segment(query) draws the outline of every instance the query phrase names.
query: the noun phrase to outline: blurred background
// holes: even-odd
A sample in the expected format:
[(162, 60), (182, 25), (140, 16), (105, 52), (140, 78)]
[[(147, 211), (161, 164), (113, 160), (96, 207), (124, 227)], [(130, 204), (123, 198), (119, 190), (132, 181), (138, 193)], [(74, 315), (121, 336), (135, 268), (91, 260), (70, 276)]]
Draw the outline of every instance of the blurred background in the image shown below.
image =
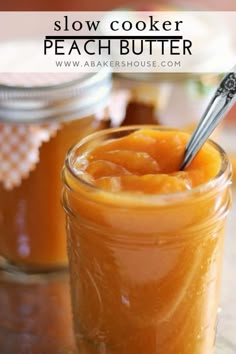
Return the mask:
[[(81, 0), (42, 0), (33, 2), (29, 0), (13, 0), (5, 2), (1, 2), (0, 7), (0, 11), (66, 11), (64, 10), (73, 11), (102, 11), (109, 10), (115, 7), (130, 4), (143, 4), (145, 8), (147, 1), (125, 0), (103, 0), (97, 1), (91, 0), (87, 1)], [(180, 3), (186, 5), (190, 8), (193, 7), (202, 7), (206, 10), (211, 10), (232, 11), (236, 10), (236, 4), (235, 0), (185, 0)], [(166, 1), (156, 1), (157, 4), (163, 4), (168, 2)], [(178, 3), (176, 0), (174, 3)]]

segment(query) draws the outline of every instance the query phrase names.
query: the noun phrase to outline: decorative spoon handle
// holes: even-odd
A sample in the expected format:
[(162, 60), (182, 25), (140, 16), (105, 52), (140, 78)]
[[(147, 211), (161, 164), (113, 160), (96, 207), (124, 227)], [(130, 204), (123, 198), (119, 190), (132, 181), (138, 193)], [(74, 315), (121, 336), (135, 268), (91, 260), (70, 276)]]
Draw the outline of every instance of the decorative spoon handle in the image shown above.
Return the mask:
[(222, 80), (213, 97), (209, 103), (200, 121), (192, 135), (186, 147), (184, 158), (182, 163), (180, 169), (181, 170), (185, 169), (190, 163), (193, 159), (201, 147), (206, 141), (218, 124), (223, 119), (227, 112), (234, 103), (236, 99), (236, 65)]

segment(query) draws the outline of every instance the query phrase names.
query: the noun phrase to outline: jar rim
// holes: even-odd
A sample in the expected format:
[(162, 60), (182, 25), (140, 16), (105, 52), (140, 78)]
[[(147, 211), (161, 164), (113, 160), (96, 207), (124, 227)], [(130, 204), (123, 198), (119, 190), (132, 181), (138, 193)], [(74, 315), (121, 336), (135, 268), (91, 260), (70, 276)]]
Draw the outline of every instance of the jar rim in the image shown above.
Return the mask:
[(231, 166), (226, 153), (217, 143), (209, 139), (207, 142), (217, 150), (221, 158), (221, 167), (216, 176), (208, 181), (189, 190), (188, 190), (165, 194), (155, 194), (151, 195), (147, 194), (139, 194), (127, 192), (123, 192), (116, 193), (102, 189), (87, 181), (75, 173), (71, 161), (77, 150), (94, 139), (100, 137), (122, 132), (133, 132), (142, 129), (149, 129), (161, 131), (170, 131), (181, 132), (181, 130), (167, 127), (166, 126), (144, 125), (136, 125), (132, 126), (119, 127), (106, 129), (93, 133), (71, 147), (67, 153), (62, 174), (62, 178), (65, 185), (71, 192), (76, 192), (67, 181), (66, 172), (67, 170), (70, 176), (80, 185), (86, 187), (86, 196), (92, 200), (95, 192), (100, 192), (109, 198), (104, 198), (102, 203), (107, 204), (126, 206), (128, 202), (137, 207), (147, 205), (151, 205), (149, 207), (170, 205), (188, 200), (195, 200), (194, 196), (199, 199), (209, 192), (214, 192), (214, 188), (221, 186), (225, 187), (225, 183), (230, 183), (231, 174), (232, 174)]

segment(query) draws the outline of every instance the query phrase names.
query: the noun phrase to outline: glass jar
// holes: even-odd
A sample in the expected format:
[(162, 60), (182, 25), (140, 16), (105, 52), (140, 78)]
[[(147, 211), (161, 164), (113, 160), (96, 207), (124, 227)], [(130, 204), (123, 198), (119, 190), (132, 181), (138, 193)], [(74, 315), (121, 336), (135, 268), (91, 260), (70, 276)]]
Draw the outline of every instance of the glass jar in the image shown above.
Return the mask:
[(45, 272), (66, 267), (67, 261), (65, 226), (64, 214), (60, 204), (61, 184), (60, 176), (65, 154), (69, 147), (81, 138), (100, 129), (109, 127), (109, 118), (106, 110), (111, 87), (111, 76), (107, 73), (100, 72), (93, 74), (76, 75), (68, 74), (40, 74), (8, 75), (1, 74), (0, 101), (0, 154), (1, 158), (0, 175), (0, 251), (1, 267), (10, 270), (21, 270), (27, 272)]
[(81, 177), (76, 167), (77, 159), (102, 142), (126, 136), (139, 128), (136, 126), (109, 130), (93, 134), (69, 151), (63, 173), (64, 188), (63, 202), (67, 215), (67, 230), (71, 283), (72, 305), (76, 340), (79, 350), (85, 354), (117, 353), (122, 354), (155, 354), (159, 353), (172, 354), (206, 354), (213, 353), (223, 251), (225, 220), (231, 204), (230, 185), (231, 169), (226, 156), (219, 146), (212, 142), (209, 143), (219, 155), (221, 166), (219, 174), (208, 182), (185, 192), (157, 195), (115, 193), (97, 188)]

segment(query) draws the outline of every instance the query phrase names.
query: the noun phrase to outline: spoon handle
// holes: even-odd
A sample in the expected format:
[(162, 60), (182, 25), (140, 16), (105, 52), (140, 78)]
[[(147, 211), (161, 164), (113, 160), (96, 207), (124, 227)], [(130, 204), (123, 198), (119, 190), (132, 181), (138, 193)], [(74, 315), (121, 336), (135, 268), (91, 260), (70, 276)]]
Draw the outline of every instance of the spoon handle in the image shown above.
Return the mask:
[(219, 123), (224, 117), (227, 112), (234, 103), (236, 99), (236, 65), (222, 80), (213, 97), (209, 103), (201, 119), (189, 141), (186, 147), (183, 161), (181, 165), (180, 170), (184, 169), (188, 166), (199, 150), (209, 137), (213, 131)]

